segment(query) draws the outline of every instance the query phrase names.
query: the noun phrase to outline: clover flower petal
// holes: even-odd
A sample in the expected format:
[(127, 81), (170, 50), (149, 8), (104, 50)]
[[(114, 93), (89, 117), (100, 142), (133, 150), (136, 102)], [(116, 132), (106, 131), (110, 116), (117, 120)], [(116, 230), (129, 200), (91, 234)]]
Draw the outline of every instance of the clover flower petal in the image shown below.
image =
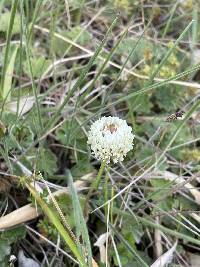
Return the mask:
[(132, 133), (132, 128), (127, 125), (126, 121), (121, 119), (117, 117), (113, 117), (109, 116), (110, 117), (102, 117), (92, 124), (88, 136), (88, 143), (91, 147), (92, 153), (97, 159), (104, 161), (108, 163), (112, 160), (115, 164), (119, 161), (123, 161), (126, 155), (133, 147), (133, 142), (134, 136)]

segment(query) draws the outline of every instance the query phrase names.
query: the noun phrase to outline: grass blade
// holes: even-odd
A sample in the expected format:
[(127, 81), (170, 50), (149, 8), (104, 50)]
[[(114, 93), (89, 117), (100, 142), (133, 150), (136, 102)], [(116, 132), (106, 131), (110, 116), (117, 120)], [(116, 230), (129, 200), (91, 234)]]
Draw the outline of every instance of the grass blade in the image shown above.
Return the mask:
[(18, 49), (18, 47), (17, 45), (12, 53), (9, 63), (7, 66), (5, 73), (6, 80), (5, 78), (4, 81), (2, 89), (2, 99), (6, 101), (4, 102), (10, 101), (11, 96), (12, 82), (13, 74), (15, 63), (15, 61)]
[(91, 246), (90, 242), (87, 228), (85, 220), (83, 214), (81, 206), (79, 200), (77, 192), (74, 186), (73, 181), (71, 174), (69, 172), (68, 181), (71, 194), (73, 207), (74, 213), (74, 218), (78, 237), (81, 237), (85, 246), (88, 256), (88, 261), (89, 266), (92, 266), (92, 253)]
[(30, 192), (36, 200), (42, 209), (45, 214), (49, 219), (54, 226), (55, 226), (59, 233), (62, 237), (73, 253), (81, 265), (87, 267), (85, 263), (84, 258), (80, 253), (77, 247), (77, 246), (67, 232), (61, 223), (58, 217), (44, 201), (40, 196), (30, 184), (26, 183), (26, 186)]
[(3, 67), (1, 80), (0, 93), (0, 98), (2, 98), (4, 94), (5, 95), (3, 91), (5, 78), (6, 71), (8, 63), (9, 57), (10, 47), (12, 32), (13, 27), (14, 23), (15, 16), (17, 11), (18, 1), (19, 0), (14, 0), (12, 6), (10, 19), (9, 23), (9, 27), (7, 32), (6, 45), (5, 53)]
[(196, 245), (200, 245), (200, 240), (196, 239), (181, 233), (175, 231), (161, 225), (153, 222), (150, 218), (147, 219), (136, 215), (138, 221), (139, 221), (145, 225), (151, 227), (155, 229), (158, 229), (164, 232), (165, 233), (173, 236), (184, 240), (188, 242), (190, 242)]
[[(135, 258), (141, 267), (148, 267), (147, 263), (143, 260), (137, 252), (129, 243), (119, 232), (110, 222), (109, 224), (109, 228), (111, 228), (111, 229), (115, 234), (121, 242), (122, 243), (123, 243), (126, 248)], [(106, 220), (102, 212), (100, 211), (98, 211), (98, 215), (103, 222), (106, 222)]]
[(188, 31), (193, 23), (194, 23), (193, 19), (189, 24), (183, 31), (179, 37), (175, 42), (174, 44), (168, 51), (156, 69), (150, 77), (150, 81), (151, 83), (159, 72), (162, 67), (165, 63), (176, 47), (180, 41)]
[(94, 62), (97, 58), (103, 47), (106, 41), (109, 34), (113, 28), (116, 23), (118, 19), (118, 17), (116, 17), (113, 21), (100, 45), (99, 46), (96, 50), (94, 54), (91, 58), (88, 63), (84, 69), (81, 73), (78, 80), (77, 81), (73, 87), (70, 92), (64, 100), (62, 104), (57, 110), (50, 121), (45, 128), (44, 132), (45, 131), (51, 127), (55, 122), (57, 119), (57, 118), (62, 110), (68, 102), (70, 98), (73, 94), (79, 87), (84, 80), (86, 76), (86, 75), (92, 66)]

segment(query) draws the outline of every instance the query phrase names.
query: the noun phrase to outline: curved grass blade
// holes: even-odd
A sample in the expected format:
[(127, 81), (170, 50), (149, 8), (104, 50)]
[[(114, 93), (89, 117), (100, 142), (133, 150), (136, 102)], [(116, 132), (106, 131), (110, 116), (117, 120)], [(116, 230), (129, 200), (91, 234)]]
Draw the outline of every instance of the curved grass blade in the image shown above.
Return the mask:
[(72, 202), (74, 213), (74, 219), (76, 227), (77, 235), (77, 237), (81, 237), (85, 246), (88, 256), (88, 261), (89, 267), (92, 266), (92, 253), (91, 246), (90, 242), (87, 228), (85, 220), (83, 214), (81, 206), (79, 200), (77, 192), (74, 186), (73, 181), (71, 174), (72, 173), (69, 173), (68, 178), (69, 187), (71, 194)]
[(86, 267), (87, 267), (84, 257), (80, 254), (79, 250), (74, 242), (66, 230), (63, 226), (58, 217), (45, 202), (36, 191), (30, 184), (26, 183), (26, 186), (30, 192), (36, 200), (42, 209), (45, 214), (49, 219), (51, 222), (55, 227), (70, 249), (73, 253), (79, 262), (81, 266)]

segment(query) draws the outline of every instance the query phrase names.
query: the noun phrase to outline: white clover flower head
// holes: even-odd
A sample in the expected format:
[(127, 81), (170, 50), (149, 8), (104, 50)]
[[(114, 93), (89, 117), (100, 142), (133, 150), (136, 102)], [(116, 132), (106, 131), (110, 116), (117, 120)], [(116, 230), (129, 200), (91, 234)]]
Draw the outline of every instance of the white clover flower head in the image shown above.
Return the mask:
[(91, 125), (91, 128), (88, 135), (88, 144), (91, 145), (92, 154), (97, 158), (108, 163), (112, 160), (115, 164), (119, 161), (123, 161), (126, 155), (133, 147), (133, 142), (134, 136), (132, 133), (132, 128), (127, 125), (126, 121), (121, 119), (117, 117), (113, 117), (109, 116), (110, 117), (103, 117), (99, 119)]

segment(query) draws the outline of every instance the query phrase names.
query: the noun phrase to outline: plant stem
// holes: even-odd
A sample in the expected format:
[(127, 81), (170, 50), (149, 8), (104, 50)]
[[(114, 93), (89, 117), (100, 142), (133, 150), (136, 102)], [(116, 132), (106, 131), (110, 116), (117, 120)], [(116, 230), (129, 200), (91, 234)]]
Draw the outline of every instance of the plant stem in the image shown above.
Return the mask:
[(162, 231), (167, 234), (171, 235), (184, 240), (192, 243), (198, 245), (200, 245), (200, 240), (199, 240), (196, 238), (191, 237), (185, 234), (183, 234), (174, 230), (168, 228), (162, 225), (156, 223), (152, 221), (151, 220), (151, 219), (144, 218), (137, 215), (136, 216), (138, 220), (139, 221), (145, 225), (153, 228), (158, 229)]
[(91, 187), (89, 192), (91, 191), (92, 194), (92, 191), (97, 190), (99, 186), (101, 179), (103, 173), (106, 165), (106, 163), (104, 160), (101, 164), (100, 168), (98, 172), (98, 174), (95, 180), (92, 182)]
[(54, 213), (50, 207), (49, 207), (35, 190), (30, 184), (26, 183), (26, 186), (30, 192), (39, 204), (41, 208), (50, 221), (55, 227), (59, 233), (73, 253), (78, 261), (79, 261), (80, 266), (85, 267), (87, 267), (84, 257), (79, 250), (79, 249), (71, 237), (63, 226), (61, 222), (56, 213)]
[(85, 214), (87, 204), (94, 190), (97, 190), (99, 186), (101, 179), (103, 173), (106, 165), (106, 161), (103, 161), (101, 164), (101, 165), (96, 178), (95, 178), (91, 184), (90, 190), (89, 191), (86, 197), (84, 212)]

